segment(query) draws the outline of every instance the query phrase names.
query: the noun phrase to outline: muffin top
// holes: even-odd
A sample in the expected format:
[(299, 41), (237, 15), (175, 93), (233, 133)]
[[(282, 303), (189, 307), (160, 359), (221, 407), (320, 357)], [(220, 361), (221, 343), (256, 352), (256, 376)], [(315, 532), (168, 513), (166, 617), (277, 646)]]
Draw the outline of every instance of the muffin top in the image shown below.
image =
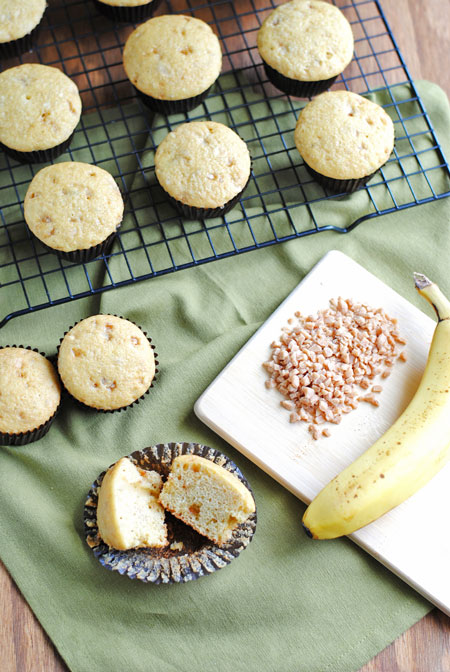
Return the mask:
[(46, 9), (46, 0), (21, 0), (19, 2), (12, 0), (0, 0), (0, 43), (4, 43), (19, 39), (30, 33), (40, 22)]
[(62, 162), (42, 168), (35, 176), (28, 187), (24, 203), (24, 215), (28, 227), (42, 242), (56, 250), (67, 252), (89, 248), (102, 242), (117, 229), (122, 220), (124, 205), (120, 191), (112, 175), (106, 171), (90, 164), (75, 162)]
[(203, 208), (215, 208), (223, 206), (244, 189), (250, 175), (251, 163), (249, 152), (246, 144), (236, 133), (226, 126), (216, 122), (202, 121), (184, 123), (168, 134), (158, 147), (155, 158), (155, 170), (158, 181), (169, 195), (186, 205)]
[(136, 7), (145, 5), (149, 4), (155, 0), (98, 0), (103, 4), (115, 7)]
[(47, 359), (37, 352), (20, 347), (5, 347), (0, 350), (0, 431), (4, 433), (18, 433), (30, 431), (36, 429), (49, 420), (58, 408), (60, 401), (60, 387), (55, 369)]
[(79, 121), (82, 107), (78, 89), (74, 82), (57, 68), (38, 64), (24, 64), (6, 70), (0, 73), (0, 141), (8, 147), (18, 151), (32, 151), (49, 149), (60, 144), (69, 138)]
[(207, 23), (199, 19), (182, 15), (162, 15), (151, 19), (137, 27), (127, 40), (123, 54), (123, 61), (126, 74), (135, 87), (145, 94), (160, 100), (178, 100), (193, 97), (202, 93), (210, 87), (220, 74), (222, 63), (222, 56), (219, 40)]
[(355, 179), (364, 177), (378, 170), (388, 159), (392, 151), (394, 143), (394, 126), (391, 119), (381, 106), (355, 93), (344, 91), (324, 92), (307, 104), (300, 114), (295, 131), (295, 144), (306, 163), (314, 170), (325, 176), (337, 179)]
[(128, 320), (110, 315), (94, 315), (79, 322), (65, 335), (61, 343), (58, 356), (58, 371), (64, 385), (71, 395), (86, 405), (103, 410), (114, 410), (129, 405), (145, 393), (150, 386), (155, 374), (155, 360), (152, 348), (144, 333), (138, 327)]
[(266, 18), (258, 32), (257, 43), (260, 55), (267, 64), (286, 77), (301, 81), (320, 81), (334, 77), (342, 72), (352, 59), (354, 44), (351, 26), (340, 10), (335, 6), (320, 0), (293, 0), (279, 6)]

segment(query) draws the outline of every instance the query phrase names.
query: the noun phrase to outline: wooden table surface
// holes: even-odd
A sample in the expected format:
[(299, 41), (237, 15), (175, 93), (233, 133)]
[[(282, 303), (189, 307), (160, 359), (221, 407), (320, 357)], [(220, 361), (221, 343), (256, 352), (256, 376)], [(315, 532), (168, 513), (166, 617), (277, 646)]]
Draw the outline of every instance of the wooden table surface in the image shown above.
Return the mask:
[[(382, 6), (412, 77), (433, 80), (450, 95), (450, 70), (448, 66), (448, 27), (450, 23), (450, 0), (430, 0), (426, 3), (415, 0), (381, 0)], [(4, 567), (0, 562), (0, 672), (69, 672), (67, 668), (31, 611)], [(450, 618), (435, 609), (364, 666), (360, 672), (450, 672)]]

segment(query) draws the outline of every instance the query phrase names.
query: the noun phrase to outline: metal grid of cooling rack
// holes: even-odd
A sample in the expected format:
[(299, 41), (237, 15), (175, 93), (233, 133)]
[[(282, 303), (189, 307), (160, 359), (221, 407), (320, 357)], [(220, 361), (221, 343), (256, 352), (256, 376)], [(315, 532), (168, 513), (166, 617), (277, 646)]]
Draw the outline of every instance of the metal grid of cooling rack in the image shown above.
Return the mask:
[[(298, 113), (307, 101), (284, 96), (267, 81), (256, 48), (256, 33), (264, 18), (282, 0), (164, 0), (156, 14), (176, 12), (193, 15), (212, 24), (221, 41), (224, 58), (223, 73), (205, 102), (187, 115), (153, 116), (135, 96), (122, 68), (122, 48), (134, 25), (115, 25), (98, 14), (91, 0), (50, 0), (36, 49), (22, 57), (3, 62), (4, 69), (22, 62), (38, 62), (59, 67), (77, 83), (83, 100), (83, 115), (69, 151), (57, 160), (79, 160), (97, 164), (114, 174), (126, 198), (126, 214), (118, 237), (109, 255), (84, 264), (71, 264), (46, 251), (30, 235), (24, 222), (22, 205), (27, 186), (41, 165), (21, 165), (1, 154), (0, 159), (0, 273), (1, 327), (9, 318), (141, 280), (295, 238), (331, 229), (345, 234), (363, 220), (449, 196), (448, 167), (423, 104), (413, 84), (378, 0), (333, 0), (352, 24), (355, 40), (354, 60), (331, 88), (342, 88), (369, 95), (382, 104), (392, 117), (396, 128), (396, 147), (390, 160), (365, 188), (348, 197), (328, 193), (308, 175), (292, 139)], [(223, 218), (201, 221), (183, 220), (166, 200), (154, 177), (154, 151), (164, 136), (181, 122), (211, 118), (231, 126), (249, 144), (253, 165), (251, 181), (238, 206)], [(338, 223), (329, 227), (329, 212), (339, 213)]]

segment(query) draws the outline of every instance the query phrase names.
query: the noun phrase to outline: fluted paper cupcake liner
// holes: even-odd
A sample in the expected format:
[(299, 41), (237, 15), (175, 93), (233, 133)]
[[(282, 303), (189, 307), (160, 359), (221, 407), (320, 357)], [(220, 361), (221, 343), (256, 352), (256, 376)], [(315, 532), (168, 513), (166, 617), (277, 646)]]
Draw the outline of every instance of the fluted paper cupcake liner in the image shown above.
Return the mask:
[[(0, 432), (0, 446), (22, 446), (39, 440), (45, 436), (48, 432), (60, 409), (61, 400), (54, 413), (46, 422), (31, 430), (23, 432), (10, 433)], [(12, 345), (0, 346), (0, 350), (6, 348), (20, 348), (36, 352), (49, 359), (45, 354), (37, 349), (30, 346), (18, 345)]]
[(0, 43), (0, 58), (5, 59), (18, 56), (32, 49), (37, 39), (40, 29), (40, 22), (30, 33), (20, 38), (6, 42)]
[(322, 175), (313, 169), (305, 162), (305, 167), (314, 179), (328, 190), (334, 193), (352, 193), (365, 185), (378, 171), (376, 171), (368, 175), (361, 178), (344, 180), (332, 178)]
[(147, 107), (153, 111), (164, 115), (168, 115), (178, 113), (185, 113), (193, 109), (202, 103), (207, 97), (213, 85), (209, 87), (203, 92), (193, 97), (177, 100), (163, 100), (154, 98), (142, 92), (136, 87), (134, 87), (135, 91)]
[(85, 263), (103, 255), (107, 255), (111, 248), (118, 231), (116, 228), (116, 231), (112, 232), (104, 241), (88, 248), (66, 252), (65, 251), (57, 250), (47, 245), (33, 234), (33, 235), (46, 250), (56, 255), (65, 260), (75, 263)]
[(286, 77), (263, 61), (264, 68), (269, 81), (277, 88), (288, 95), (304, 98), (315, 96), (327, 90), (337, 79), (337, 75), (326, 80), (308, 81), (301, 81)]
[[(99, 313), (99, 315), (109, 315), (123, 319), (133, 324), (140, 329), (149, 343), (153, 351), (155, 363), (155, 372), (152, 380), (146, 391), (139, 397), (131, 403), (119, 408), (111, 409), (103, 409), (88, 405), (75, 397), (66, 387), (60, 376), (60, 379), (63, 390), (69, 398), (70, 397), (80, 407), (102, 413), (114, 413), (124, 411), (136, 405), (147, 396), (157, 379), (158, 369), (159, 364), (158, 355), (152, 340), (142, 328), (130, 319), (119, 315), (107, 313)], [(74, 323), (71, 327), (69, 327), (60, 339), (57, 349), (56, 362), (57, 370), (59, 376), (58, 363), (59, 353), (61, 344), (65, 337), (70, 331), (86, 317)]]
[(48, 162), (56, 158), (65, 152), (70, 145), (74, 135), (74, 131), (65, 141), (54, 147), (42, 150), (37, 150), (28, 152), (15, 150), (0, 142), (0, 147), (7, 155), (21, 163), (39, 163)]
[[(87, 543), (103, 567), (144, 583), (185, 583), (210, 574), (224, 567), (237, 557), (248, 545), (252, 539), (256, 529), (257, 515), (256, 511), (248, 517), (246, 521), (236, 527), (229, 541), (221, 545), (216, 544), (170, 514), (166, 511), (166, 522), (168, 530), (168, 545), (163, 548), (141, 548), (122, 551), (111, 548), (102, 541), (97, 526), (97, 512), (98, 492), (106, 470), (93, 483), (86, 499), (84, 510), (84, 535)], [(184, 442), (159, 444), (140, 451), (136, 451), (127, 456), (134, 464), (143, 469), (157, 471), (165, 481), (168, 477), (173, 459), (182, 454), (195, 454), (210, 460), (221, 466), (238, 477), (243, 484), (253, 493), (249, 484), (237, 466), (223, 453), (201, 444)]]
[(98, 0), (94, 0), (94, 3), (97, 9), (105, 16), (113, 21), (135, 23), (143, 21), (147, 18), (151, 17), (161, 3), (161, 0), (154, 0), (151, 2), (145, 4), (132, 7), (120, 6), (114, 6), (106, 4)]
[(249, 183), (251, 175), (250, 175), (244, 187), (240, 192), (221, 207), (213, 208), (201, 208), (185, 204), (171, 196), (162, 186), (162, 188), (170, 203), (171, 202), (181, 215), (188, 219), (202, 220), (222, 216), (227, 213), (239, 202), (245, 191)]

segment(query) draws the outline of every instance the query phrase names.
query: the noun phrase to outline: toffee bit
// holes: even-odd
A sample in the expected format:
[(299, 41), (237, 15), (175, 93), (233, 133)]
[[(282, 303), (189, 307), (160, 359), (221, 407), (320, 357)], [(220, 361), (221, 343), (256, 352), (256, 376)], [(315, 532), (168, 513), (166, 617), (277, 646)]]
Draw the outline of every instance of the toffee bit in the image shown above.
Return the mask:
[[(399, 333), (396, 319), (388, 316), (382, 308), (374, 309), (364, 304), (359, 304), (350, 299), (339, 298), (329, 300), (329, 307), (313, 315), (304, 316), (297, 310), (281, 331), (280, 337), (272, 342), (270, 358), (263, 365), (268, 375), (266, 388), (275, 388), (288, 398), (280, 403), (289, 413), (290, 422), (309, 422), (308, 429), (314, 439), (329, 435), (329, 429), (318, 428), (324, 423), (339, 424), (343, 416), (357, 408), (359, 400), (376, 406), (380, 403), (372, 394), (381, 392), (382, 387), (372, 382), (379, 375), (383, 380), (388, 377), (396, 360), (406, 361), (406, 355), (399, 350), (407, 342)], [(358, 396), (358, 390), (370, 390), (371, 394)]]

